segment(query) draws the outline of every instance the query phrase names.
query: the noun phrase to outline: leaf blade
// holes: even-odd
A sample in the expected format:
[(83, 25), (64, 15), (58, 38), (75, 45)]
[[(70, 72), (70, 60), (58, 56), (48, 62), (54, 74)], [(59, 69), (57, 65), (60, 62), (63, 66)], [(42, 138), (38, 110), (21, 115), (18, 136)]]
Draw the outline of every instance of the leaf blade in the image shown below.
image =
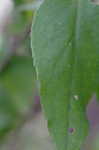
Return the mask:
[[(62, 0), (61, 2), (58, 0), (51, 1), (47, 0), (41, 7), (37, 13), (35, 22), (32, 28), (32, 47), (34, 55), (35, 63), (37, 68), (38, 78), (40, 79), (41, 87), (41, 95), (45, 113), (48, 119), (49, 125), (50, 130), (54, 137), (57, 146), (59, 150), (80, 150), (88, 131), (88, 123), (86, 117), (86, 107), (89, 100), (91, 96), (94, 92), (99, 91), (97, 81), (98, 68), (98, 64), (99, 53), (97, 50), (99, 39), (96, 42), (96, 37), (94, 41), (94, 36), (99, 35), (94, 25), (93, 20), (96, 21), (99, 17), (96, 16), (97, 12), (99, 12), (99, 8), (87, 1), (83, 0), (77, 1), (68, 1)], [(69, 133), (70, 130), (76, 131), (73, 134)], [(98, 21), (96, 26), (99, 25)]]

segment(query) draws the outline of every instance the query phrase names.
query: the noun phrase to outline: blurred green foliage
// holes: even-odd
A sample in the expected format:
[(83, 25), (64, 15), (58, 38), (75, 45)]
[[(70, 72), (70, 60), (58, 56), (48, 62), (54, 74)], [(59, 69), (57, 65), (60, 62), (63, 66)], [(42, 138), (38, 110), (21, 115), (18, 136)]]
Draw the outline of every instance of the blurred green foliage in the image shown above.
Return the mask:
[[(36, 2), (36, 0), (13, 0), (14, 4), (14, 8), (12, 16), (12, 19), (9, 24), (6, 25), (6, 29), (2, 34), (2, 36), (0, 33), (0, 150), (22, 150), (20, 149), (29, 150), (47, 150), (45, 149), (52, 150), (52, 146), (51, 142), (50, 142), (46, 124), (44, 118), (35, 114), (35, 103), (37, 106), (38, 102), (39, 101), (33, 101), (37, 99), (34, 97), (39, 97), (35, 77), (36, 77), (35, 73), (35, 69), (33, 66), (33, 61), (31, 52), (30, 37), (30, 33), (31, 25), (33, 17), (34, 9), (32, 11), (31, 7), (27, 9), (27, 6), (32, 6), (33, 2)], [(9, 135), (11, 134), (12, 136)]]
[(32, 16), (33, 12), (31, 11), (17, 11), (19, 6), (32, 1), (22, 0), (14, 0), (15, 7), (13, 11), (13, 15), (10, 24), (6, 25), (6, 32), (3, 33), (0, 40), (0, 91), (0, 141), (4, 138), (6, 134), (10, 131), (15, 128), (24, 120), (25, 116), (33, 106), (34, 97), (35, 93), (35, 70), (33, 67), (33, 63), (31, 54), (30, 41), (30, 33), (27, 34), (27, 31), (32, 21)]
[(31, 101), (29, 100), (33, 100), (33, 89), (35, 76), (32, 63), (32, 59), (31, 57), (23, 56), (18, 56), (20, 57), (16, 56), (18, 57), (12, 57), (11, 62), (10, 61), (7, 67), (8, 68), (5, 68), (3, 72), (1, 72), (0, 82), (6, 89), (14, 100), (16, 107), (17, 108), (19, 112), (23, 112), (24, 110), (28, 108), (29, 102), (31, 105)]
[(14, 0), (16, 6), (17, 5), (21, 5), (21, 4), (33, 2), (35, 0)]
[(31, 107), (32, 104), (33, 106), (33, 102), (34, 96), (33, 98), (34, 93), (35, 77), (35, 73), (33, 69), (33, 66), (31, 57), (23, 56), (15, 56), (17, 57), (12, 57), (12, 58), (9, 63), (0, 74), (0, 137), (4, 136), (6, 132), (10, 131), (8, 130), (18, 125), (18, 122), (22, 121), (23, 118), (24, 120), (24, 115), (28, 112)]

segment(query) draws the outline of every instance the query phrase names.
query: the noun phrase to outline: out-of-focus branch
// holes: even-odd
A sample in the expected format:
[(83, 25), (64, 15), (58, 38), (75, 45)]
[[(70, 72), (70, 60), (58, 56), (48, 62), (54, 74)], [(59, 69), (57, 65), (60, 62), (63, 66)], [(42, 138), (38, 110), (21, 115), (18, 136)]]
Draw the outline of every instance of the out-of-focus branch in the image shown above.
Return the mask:
[(28, 11), (30, 11), (31, 9), (31, 11), (39, 9), (39, 8), (44, 1), (45, 0), (37, 0), (35, 1), (31, 2), (33, 3), (24, 4), (20, 5), (17, 9), (17, 12)]
[(9, 64), (12, 57), (13, 56), (15, 55), (18, 48), (20, 48), (20, 47), (30, 35), (31, 29), (31, 23), (22, 34), (21, 32), (19, 35), (16, 35), (12, 36), (7, 40), (9, 40), (9, 44), (8, 49), (9, 49), (8, 52), (3, 60), (0, 64), (0, 72), (2, 72), (8, 65)]
[(99, 5), (99, 0), (91, 0), (92, 2), (98, 5)]

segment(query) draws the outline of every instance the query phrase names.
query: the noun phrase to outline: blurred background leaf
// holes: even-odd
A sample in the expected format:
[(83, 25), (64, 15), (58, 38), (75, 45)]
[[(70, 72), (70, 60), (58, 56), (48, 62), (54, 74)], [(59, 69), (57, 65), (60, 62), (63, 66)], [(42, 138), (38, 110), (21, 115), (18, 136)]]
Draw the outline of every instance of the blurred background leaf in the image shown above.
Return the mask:
[[(34, 90), (35, 86), (35, 68), (33, 71), (32, 59), (31, 57), (23, 56), (15, 56), (17, 57), (13, 57), (7, 65), (5, 69), (0, 73), (0, 84), (2, 88), (2, 90), (0, 90), (0, 108), (2, 108), (0, 112), (0, 132), (1, 130), (0, 135), (3, 135), (3, 131), (4, 131), (4, 135), (6, 130), (10, 129), (14, 124), (12, 124), (13, 121), (18, 124), (18, 120), (20, 123), (20, 119), (24, 118), (25, 114), (28, 113), (28, 112), (32, 105), (33, 108)], [(6, 90), (8, 94), (3, 94)], [(8, 124), (7, 122), (8, 120)], [(4, 130), (5, 128), (5, 131)]]
[(24, 120), (31, 109), (33, 109), (33, 106), (35, 94), (35, 70), (33, 67), (30, 45), (30, 37), (28, 31), (29, 29), (30, 31), (30, 24), (32, 17), (32, 11), (30, 12), (17, 12), (17, 7), (21, 4), (26, 3), (26, 1), (20, 1), (16, 0), (18, 1), (13, 1), (15, 5), (10, 5), (15, 7), (12, 12), (14, 13), (10, 15), (12, 16), (7, 18), (9, 23), (4, 25), (4, 26), (0, 35), (0, 140), (11, 130), (17, 127)]
[[(52, 150), (53, 148), (52, 142), (49, 137), (49, 133), (48, 133), (46, 121), (44, 117), (41, 112), (40, 99), (38, 86), (38, 82), (35, 80), (36, 76), (35, 73), (35, 69), (33, 66), (33, 62), (31, 52), (30, 38), (31, 26), (32, 21), (35, 10), (38, 9), (43, 0), (0, 0), (0, 7), (4, 7), (3, 11), (3, 15), (5, 19), (0, 29), (0, 150), (22, 150), (20, 149), (29, 150), (47, 150), (45, 149)], [(9, 5), (6, 8), (5, 5)], [(9, 8), (9, 13), (7, 12)]]
[(12, 58), (7, 66), (7, 69), (6, 67), (2, 73), (1, 71), (0, 80), (1, 84), (3, 84), (3, 85), (8, 91), (11, 96), (15, 101), (16, 106), (20, 111), (20, 112), (24, 111), (25, 108), (28, 108), (28, 105), (32, 103), (30, 102), (33, 102), (33, 92), (35, 77), (35, 73), (33, 69), (32, 59), (31, 57), (23, 56), (15, 56), (17, 57), (12, 57)]

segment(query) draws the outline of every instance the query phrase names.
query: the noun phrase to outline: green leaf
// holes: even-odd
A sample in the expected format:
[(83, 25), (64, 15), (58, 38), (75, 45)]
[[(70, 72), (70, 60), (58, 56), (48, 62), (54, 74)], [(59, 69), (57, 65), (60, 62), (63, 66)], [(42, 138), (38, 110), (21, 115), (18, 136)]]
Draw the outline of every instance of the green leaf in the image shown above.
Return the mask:
[(9, 27), (10, 31), (9, 29), (10, 35), (11, 33), (13, 34), (17, 34), (21, 32), (24, 32), (25, 29), (26, 31), (27, 25), (31, 24), (31, 22), (33, 14), (33, 10), (27, 9), (29, 10), (25, 9), (24, 10), (24, 5), (25, 7), (31, 3), (35, 2), (33, 1), (35, 0), (14, 0), (15, 10), (14, 8), (12, 22)]
[(31, 57), (24, 56), (20, 56), (18, 57), (13, 57), (8, 65), (3, 72), (0, 73), (0, 84), (6, 89), (10, 96), (13, 100), (15, 105), (16, 105), (17, 112), (21, 112), (23, 113), (28, 111), (33, 103), (33, 98), (35, 86), (35, 69), (33, 68), (32, 61)]
[(1, 143), (3, 139), (11, 130), (16, 128), (24, 119), (28, 113), (32, 109), (34, 100), (35, 84), (35, 70), (33, 67), (32, 63), (32, 59), (31, 57), (21, 56), (14, 56), (16, 57), (12, 57), (12, 58), (8, 64), (6, 66), (2, 72), (0, 72), (0, 141)]
[(38, 77), (40, 81), (41, 93), (42, 102), (45, 113), (47, 118), (50, 131), (55, 141), (58, 150), (80, 150), (84, 143), (84, 141), (88, 131), (88, 125), (86, 117), (86, 107), (88, 102), (90, 98), (95, 92), (99, 93), (99, 29), (98, 31), (99, 23), (99, 7), (93, 4), (87, 0), (57, 0), (49, 1), (51, 0), (46, 0), (42, 5), (36, 14), (35, 22), (32, 28), (32, 44), (34, 61), (36, 68)]
[(16, 5), (20, 5), (26, 3), (28, 3), (35, 0), (14, 0), (14, 1)]
[(15, 125), (19, 122), (16, 122), (20, 120), (19, 117), (18, 113), (16, 109), (15, 105), (7, 91), (0, 85), (0, 143), (1, 143), (4, 137), (8, 132), (9, 131), (14, 128), (15, 128)]

